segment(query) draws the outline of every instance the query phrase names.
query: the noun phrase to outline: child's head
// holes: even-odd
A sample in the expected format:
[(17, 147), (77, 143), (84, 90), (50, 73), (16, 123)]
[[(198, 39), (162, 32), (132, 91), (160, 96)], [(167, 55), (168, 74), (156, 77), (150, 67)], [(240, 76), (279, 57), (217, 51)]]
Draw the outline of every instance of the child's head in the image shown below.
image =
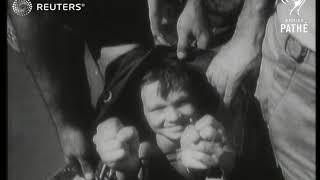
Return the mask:
[(196, 120), (202, 114), (207, 113), (212, 114), (215, 110), (218, 104), (218, 100), (216, 92), (208, 83), (204, 75), (199, 73), (188, 66), (182, 63), (175, 61), (171, 61), (148, 71), (144, 77), (141, 84), (141, 96), (143, 107), (143, 111), (146, 119), (149, 125), (156, 134), (160, 134), (171, 140), (179, 140), (183, 131), (190, 121), (190, 119)]

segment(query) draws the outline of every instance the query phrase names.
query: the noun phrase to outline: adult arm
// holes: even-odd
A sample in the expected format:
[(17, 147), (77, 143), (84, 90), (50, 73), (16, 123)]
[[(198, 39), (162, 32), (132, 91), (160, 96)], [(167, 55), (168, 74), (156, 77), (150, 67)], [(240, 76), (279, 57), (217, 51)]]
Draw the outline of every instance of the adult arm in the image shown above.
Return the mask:
[(212, 85), (216, 87), (219, 93), (223, 98), (224, 102), (229, 105), (236, 91), (246, 74), (260, 65), (261, 57), (262, 42), (264, 37), (266, 25), (268, 19), (273, 10), (275, 2), (272, 0), (245, 0), (243, 7), (238, 19), (236, 29), (233, 36), (229, 42), (222, 47), (209, 66), (206, 74)]
[[(90, 104), (89, 94), (84, 64), (83, 57), (83, 43), (77, 35), (73, 34), (67, 26), (61, 23), (61, 17), (47, 13), (36, 13), (32, 12), (25, 16), (18, 16), (9, 8), (8, 15), (8, 21), (11, 21), (11, 29), (14, 29), (14, 39), (24, 57), (23, 62), (30, 72), (35, 83), (49, 111), (51, 117), (57, 130), (60, 141), (66, 160), (71, 161), (75, 160), (80, 164), (85, 175), (91, 179), (92, 175), (92, 164), (89, 160), (94, 153), (90, 135), (90, 122), (93, 118), (93, 110)], [(13, 0), (8, 0), (8, 7), (12, 6)]]

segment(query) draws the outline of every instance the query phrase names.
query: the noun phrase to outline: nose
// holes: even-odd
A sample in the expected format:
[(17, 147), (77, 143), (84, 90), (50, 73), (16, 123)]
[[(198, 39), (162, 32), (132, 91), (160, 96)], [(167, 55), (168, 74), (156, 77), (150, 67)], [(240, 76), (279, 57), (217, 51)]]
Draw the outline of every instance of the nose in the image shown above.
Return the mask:
[(173, 123), (178, 121), (180, 117), (180, 112), (178, 112), (175, 108), (171, 107), (169, 107), (166, 114), (166, 120), (169, 122)]

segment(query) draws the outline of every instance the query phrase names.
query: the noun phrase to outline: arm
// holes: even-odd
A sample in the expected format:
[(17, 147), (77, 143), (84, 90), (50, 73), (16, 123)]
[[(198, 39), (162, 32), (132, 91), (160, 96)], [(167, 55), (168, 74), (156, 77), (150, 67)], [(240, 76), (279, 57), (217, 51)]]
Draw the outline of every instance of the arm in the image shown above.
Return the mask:
[(194, 41), (196, 42), (196, 47), (202, 49), (206, 49), (208, 45), (211, 34), (209, 28), (207, 17), (203, 9), (202, 0), (187, 0), (186, 4), (181, 14), (178, 19), (177, 24), (178, 43), (177, 44), (177, 56), (180, 60), (187, 56), (187, 50)]
[(262, 41), (264, 37), (265, 30), (267, 21), (273, 10), (275, 2), (274, 0), (245, 0), (243, 6), (242, 10), (239, 16), (235, 32), (233, 36), (233, 39), (242, 37), (243, 38), (247, 38), (251, 40), (251, 42), (250, 40), (251, 45), (255, 45), (259, 46), (259, 49), (261, 49)]
[[(9, 8), (8, 15), (12, 22), (11, 26), (16, 30), (16, 38), (20, 49), (24, 56), (23, 62), (28, 69), (49, 111), (49, 113), (56, 127), (62, 148), (67, 160), (76, 159), (81, 165), (83, 172), (86, 173), (93, 171), (88, 160), (93, 148), (89, 140), (89, 124), (93, 117), (93, 110), (90, 106), (90, 102), (83, 61), (83, 55), (82, 42), (70, 32), (64, 31), (56, 23), (58, 19), (52, 16), (38, 15), (30, 13), (29, 15), (22, 17), (18, 16)], [(11, 7), (13, 1), (8, 1), (8, 7)]]
[(218, 0), (187, 0), (184, 8), (181, 14), (178, 19), (177, 26), (178, 43), (177, 46), (177, 55), (180, 60), (188, 56), (188, 49), (191, 45), (201, 49), (205, 49), (210, 48), (222, 43), (225, 39), (229, 39), (229, 31), (231, 32), (239, 13), (239, 11), (242, 5), (241, 0), (230, 0), (226, 1)]
[(156, 45), (164, 45), (169, 46), (174, 44), (177, 40), (176, 35), (176, 31), (175, 26), (177, 21), (177, 17), (181, 10), (180, 10), (182, 5), (181, 3), (177, 1), (157, 0), (148, 0), (148, 8), (149, 16), (150, 28)]
[(238, 87), (246, 74), (252, 70), (255, 70), (260, 64), (262, 43), (264, 36), (267, 21), (274, 7), (274, 1), (266, 0), (245, 0), (243, 7), (238, 19), (235, 32), (231, 40), (223, 46), (211, 63), (207, 71), (207, 76), (212, 85), (216, 87), (219, 93), (223, 98), (225, 103), (229, 105)]

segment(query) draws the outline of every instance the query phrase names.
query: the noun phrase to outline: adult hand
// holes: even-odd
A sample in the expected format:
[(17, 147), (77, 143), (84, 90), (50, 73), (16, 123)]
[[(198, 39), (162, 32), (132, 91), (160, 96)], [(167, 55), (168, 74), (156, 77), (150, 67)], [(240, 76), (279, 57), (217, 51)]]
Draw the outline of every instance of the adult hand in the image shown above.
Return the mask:
[(93, 163), (93, 156), (94, 152), (93, 143), (85, 136), (84, 132), (78, 129), (69, 127), (62, 127), (64, 128), (57, 130), (59, 131), (59, 135), (60, 141), (64, 155), (65, 155), (65, 159), (68, 163), (75, 162), (80, 164), (83, 173), (86, 179), (87, 180), (91, 180), (94, 178)]
[(168, 40), (168, 36), (167, 32), (164, 31), (163, 24), (163, 20), (166, 20), (167, 22), (168, 18), (166, 12), (166, 7), (168, 6), (168, 2), (164, 0), (148, 0), (149, 16), (151, 32), (152, 32), (154, 39), (156, 45), (164, 45), (168, 46), (170, 45), (170, 41)]
[(182, 162), (185, 167), (193, 169), (200, 170), (208, 169), (211, 167), (217, 166), (219, 162), (219, 158), (223, 152), (223, 147), (226, 139), (222, 125), (217, 121), (210, 115), (205, 115), (196, 122), (195, 125), (189, 125), (185, 130), (181, 138)]
[(225, 104), (229, 106), (237, 90), (243, 79), (248, 72), (252, 70), (260, 64), (261, 52), (261, 48), (247, 38), (233, 38), (224, 46), (214, 58), (210, 64), (207, 70), (206, 75), (211, 84), (216, 87), (218, 92), (221, 96)]
[(210, 37), (210, 31), (207, 19), (204, 15), (203, 8), (200, 0), (188, 0), (179, 18), (178, 17), (177, 28), (178, 38), (177, 51), (177, 55), (179, 59), (184, 59), (187, 55), (187, 50), (190, 45), (191, 47), (191, 43), (195, 40), (197, 48), (204, 49), (206, 49), (209, 43)]
[(109, 167), (122, 172), (127, 173), (133, 174), (138, 172), (139, 166), (138, 149), (139, 151), (139, 139), (137, 130), (133, 127), (123, 127), (119, 119), (115, 118), (110, 118), (98, 125), (97, 129), (97, 133), (94, 137), (93, 140), (96, 145), (97, 151), (101, 158), (102, 162), (106, 164)]

